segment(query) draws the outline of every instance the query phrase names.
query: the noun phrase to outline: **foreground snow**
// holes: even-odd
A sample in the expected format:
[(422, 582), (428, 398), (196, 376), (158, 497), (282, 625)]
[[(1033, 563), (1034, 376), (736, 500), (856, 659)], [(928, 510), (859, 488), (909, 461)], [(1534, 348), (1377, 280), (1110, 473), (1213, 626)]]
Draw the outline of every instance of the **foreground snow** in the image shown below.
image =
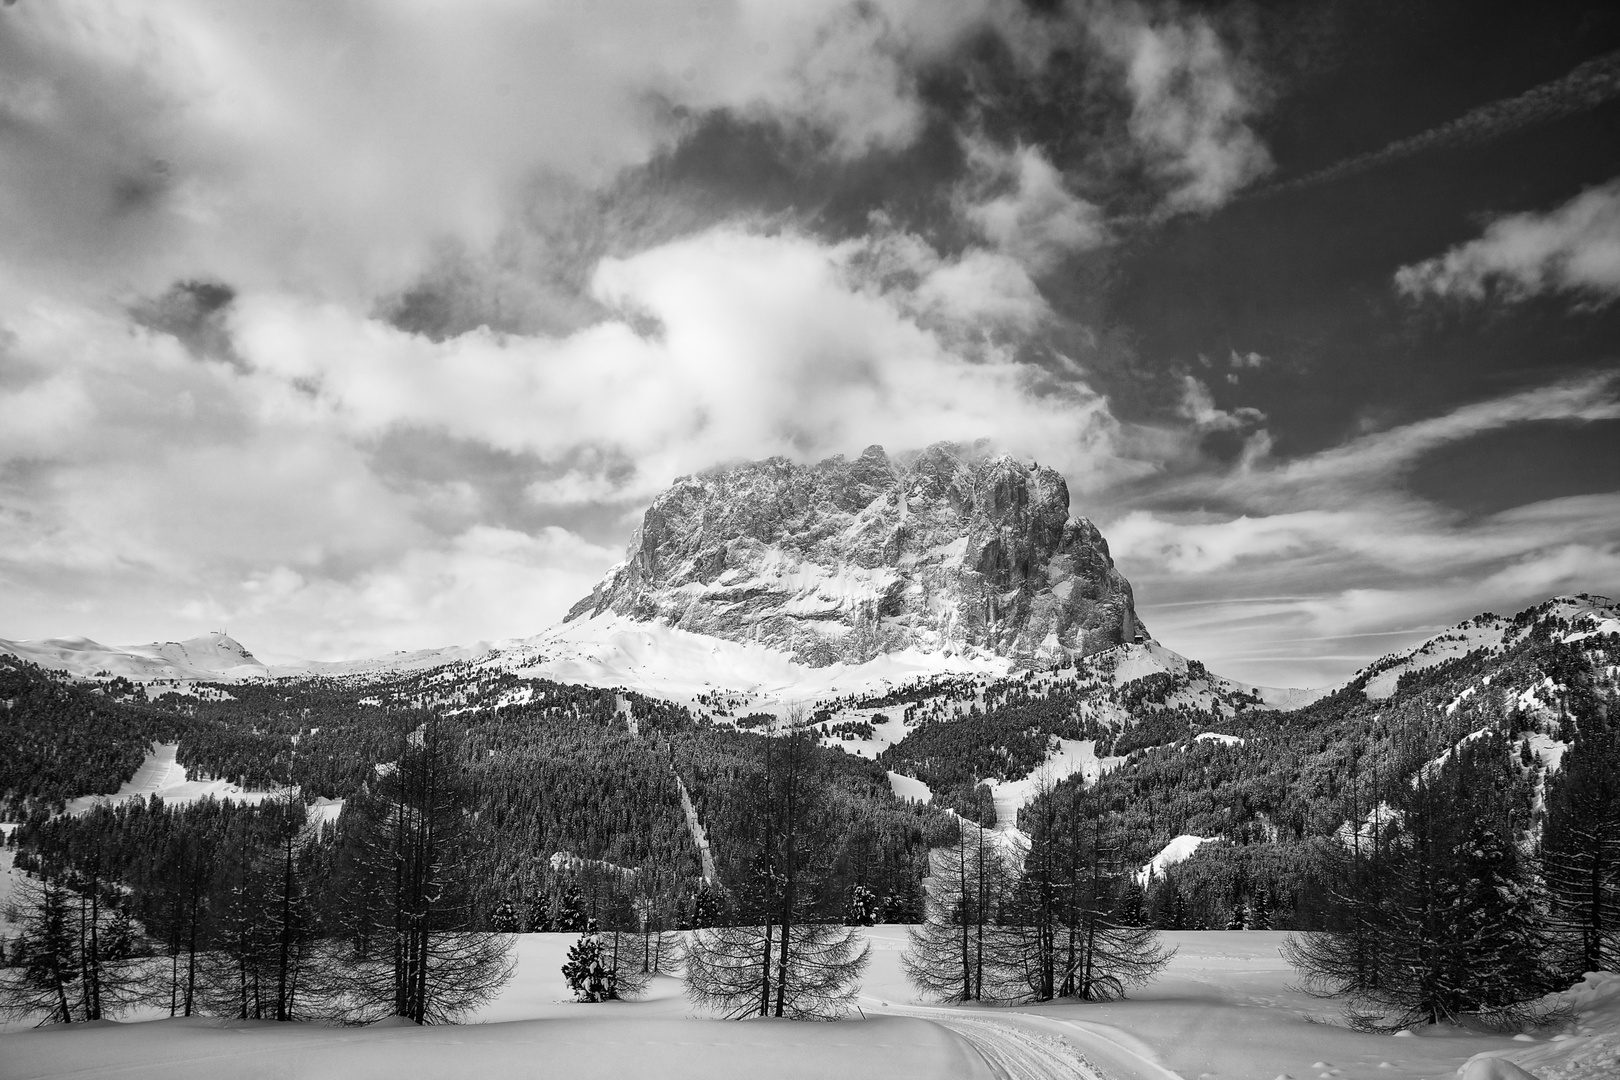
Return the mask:
[(268, 1077), (655, 1076), (727, 1080), (732, 1077), (918, 1077), (1113, 1080), (1272, 1080), (1444, 1080), (1468, 1066), (1468, 1080), (1514, 1075), (1495, 1061), (1514, 1062), (1541, 1080), (1620, 1076), (1620, 975), (1594, 975), (1564, 996), (1579, 1018), (1568, 1029), (1516, 1037), (1450, 1030), (1396, 1036), (1353, 1032), (1340, 1024), (1333, 1006), (1289, 988), (1295, 976), (1279, 954), (1282, 932), (1176, 932), (1164, 936), (1178, 951), (1165, 976), (1130, 1000), (1105, 1004), (1058, 1003), (1014, 1009), (934, 1006), (916, 999), (900, 970), (905, 928), (885, 925), (868, 931), (874, 952), (856, 1019), (836, 1024), (706, 1020), (692, 1009), (674, 978), (659, 977), (643, 1001), (589, 1006), (572, 1003), (558, 971), (571, 935), (526, 935), (519, 939), (519, 970), (514, 982), (468, 1025), (440, 1028), (388, 1025), (360, 1029), (192, 1019), (13, 1032), (0, 1037), (0, 1078), (121, 1076), (165, 1080)]

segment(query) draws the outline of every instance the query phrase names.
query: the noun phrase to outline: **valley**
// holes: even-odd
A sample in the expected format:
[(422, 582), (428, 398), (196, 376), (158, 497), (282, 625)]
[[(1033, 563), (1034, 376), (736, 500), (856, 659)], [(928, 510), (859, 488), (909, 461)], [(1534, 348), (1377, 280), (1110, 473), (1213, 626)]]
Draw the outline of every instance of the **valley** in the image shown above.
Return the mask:
[[(1098, 536), (1069, 520), (1062, 483), (1008, 459), (890, 458), (874, 448), (856, 462), (766, 463), (679, 485), (648, 512), (624, 562), (560, 624), (536, 636), (333, 663), (266, 666), (228, 635), (115, 649), (78, 639), (0, 644), (0, 725), (14, 751), (0, 765), (0, 813), (7, 837), (6, 957), (37, 947), (39, 890), (113, 914), (135, 953), (116, 962), (146, 987), (119, 1007), (59, 1005), (65, 1019), (178, 1017), (62, 1044), (57, 1033), (3, 1036), (22, 1062), (82, 1053), (84, 1076), (129, 1067), (169, 1076), (278, 1058), (289, 1036), (251, 1026), (271, 1014), (330, 1020), (380, 1016), (321, 966), (366, 940), (348, 912), (377, 901), (380, 830), (412, 804), (411, 783), (448, 784), (421, 820), (444, 820), (445, 933), (514, 944), (515, 981), (480, 991), (444, 1017), (477, 1022), (484, 1070), (498, 1075), (534, 1048), (638, 1072), (652, 1053), (696, 1075), (743, 1075), (799, 1046), (809, 1068), (869, 1075), (1095, 1076), (1098, 1080), (1223, 1076), (1424, 1077), (1477, 1052), (1519, 1052), (1502, 1019), (1536, 1042), (1583, 1024), (1610, 1039), (1611, 981), (1592, 982), (1577, 1005), (1558, 1005), (1583, 973), (1556, 874), (1530, 875), (1559, 843), (1578, 861), (1590, 829), (1605, 830), (1609, 723), (1620, 697), (1620, 607), (1600, 595), (1559, 596), (1509, 617), (1484, 613), (1364, 668), (1338, 687), (1281, 690), (1232, 681), (1152, 640)], [(1475, 830), (1461, 874), (1500, 874), (1499, 893), (1546, 898), (1484, 914), (1560, 944), (1504, 999), (1477, 999), (1430, 1031), (1390, 1003), (1385, 1033), (1351, 990), (1302, 968), (1290, 941), (1341, 942), (1366, 915), (1367, 859), (1392, 868), (1418, 828)], [(691, 950), (718, 934), (756, 934), (759, 920), (797, 920), (872, 946), (869, 972), (852, 959), (832, 1011), (848, 1024), (733, 1036), (659, 973), (643, 1000), (608, 1004), (608, 1021), (559, 1002), (560, 951), (600, 940)], [(427, 1061), (457, 1042), (386, 1028), (308, 1030), (296, 1044), (322, 1070), (386, 1070), (399, 1053)], [(966, 934), (974, 926), (1003, 956), (954, 991), (922, 993), (907, 933)], [(1076, 974), (1078, 941), (1131, 942)], [(1428, 794), (1460, 783), (1472, 809), (1458, 822)], [(1382, 1043), (1396, 1030), (1424, 1033), (1399, 1054)], [(1613, 945), (1599, 933), (1584, 957), (1609, 964)], [(1548, 1050), (1541, 1080), (1577, 1069)], [(248, 1037), (220, 1057), (219, 1031)], [(971, 866), (986, 901), (961, 891)]]

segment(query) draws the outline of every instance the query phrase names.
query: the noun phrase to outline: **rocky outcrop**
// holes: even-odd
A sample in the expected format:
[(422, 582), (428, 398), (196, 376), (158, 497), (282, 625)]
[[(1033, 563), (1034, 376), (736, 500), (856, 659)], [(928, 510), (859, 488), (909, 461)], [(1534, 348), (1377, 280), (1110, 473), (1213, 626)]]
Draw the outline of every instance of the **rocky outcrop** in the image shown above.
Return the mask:
[(1067, 485), (1055, 470), (940, 443), (922, 452), (892, 457), (875, 445), (851, 461), (840, 455), (810, 466), (777, 457), (682, 478), (655, 500), (630, 544), (625, 560), (567, 614), (568, 621), (610, 612), (733, 640), (766, 642), (811, 665), (862, 661), (907, 647), (944, 652), (979, 650), (1032, 662), (1104, 650), (1139, 634), (1130, 585), (1114, 567), (1104, 538), (1088, 520), (1070, 517)]

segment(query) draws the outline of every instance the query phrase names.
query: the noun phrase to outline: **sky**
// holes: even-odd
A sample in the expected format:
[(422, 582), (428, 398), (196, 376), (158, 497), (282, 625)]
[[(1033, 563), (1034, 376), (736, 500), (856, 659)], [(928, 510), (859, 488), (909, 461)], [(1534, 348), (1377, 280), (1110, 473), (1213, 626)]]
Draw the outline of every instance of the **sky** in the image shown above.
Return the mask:
[(982, 438), (1065, 473), (1075, 512), (1099, 524), (1156, 638), (1230, 676), (1270, 685), (1322, 685), (1481, 610), (1509, 613), (1561, 592), (1620, 594), (1620, 16), (1612, 4), (1340, 0), (1153, 3), (1119, 0), (605, 0), (590, 4), (452, 0), (3, 0), (0, 25), (0, 638), (86, 635), (108, 644), (179, 639), (222, 627), (264, 659), (333, 659), (539, 633), (617, 561), (648, 502), (679, 474), (780, 453), (797, 460)]

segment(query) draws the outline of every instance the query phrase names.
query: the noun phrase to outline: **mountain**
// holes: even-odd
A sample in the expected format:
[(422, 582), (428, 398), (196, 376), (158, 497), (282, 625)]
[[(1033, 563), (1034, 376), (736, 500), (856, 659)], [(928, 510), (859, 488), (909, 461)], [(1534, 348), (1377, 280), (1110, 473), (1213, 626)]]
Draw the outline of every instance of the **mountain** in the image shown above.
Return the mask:
[(169, 680), (198, 681), (232, 680), (265, 675), (269, 669), (242, 645), (221, 631), (180, 641), (122, 646), (106, 646), (84, 636), (17, 641), (0, 639), (0, 650), (44, 667), (83, 677), (106, 676), (123, 677), (137, 681)]
[(738, 642), (763, 643), (810, 667), (862, 663), (906, 649), (948, 657), (967, 654), (1041, 663), (1100, 652), (1145, 634), (1136, 616), (1130, 585), (1114, 566), (1105, 540), (1089, 520), (1071, 517), (1067, 484), (1055, 470), (948, 444), (937, 444), (919, 453), (893, 456), (873, 445), (852, 461), (839, 455), (809, 466), (778, 457), (683, 477), (654, 501), (630, 543), (626, 557), (565, 618), (567, 624), (608, 614)]
[(1462, 658), (1473, 652), (1500, 653), (1526, 632), (1527, 619), (1550, 620), (1568, 626), (1567, 641), (1576, 642), (1592, 636), (1620, 632), (1620, 606), (1607, 597), (1584, 593), (1554, 597), (1510, 619), (1488, 611), (1458, 624), (1409, 649), (1385, 656), (1359, 671), (1344, 685), (1361, 685), (1368, 700), (1384, 700), (1393, 696), (1402, 678)]

